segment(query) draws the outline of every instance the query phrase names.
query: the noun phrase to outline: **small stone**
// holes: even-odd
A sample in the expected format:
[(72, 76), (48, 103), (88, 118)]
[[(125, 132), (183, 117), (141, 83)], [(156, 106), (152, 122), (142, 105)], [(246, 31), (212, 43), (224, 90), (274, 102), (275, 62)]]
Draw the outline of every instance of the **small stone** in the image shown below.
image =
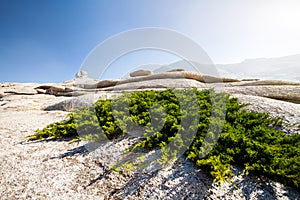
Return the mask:
[(146, 76), (152, 75), (152, 71), (148, 70), (139, 70), (135, 71), (131, 73), (130, 72), (130, 77), (133, 77)]
[(0, 98), (3, 98), (5, 95), (5, 93), (1, 91), (0, 92)]
[(185, 71), (185, 69), (179, 68), (175, 69), (173, 69), (166, 72), (180, 72)]
[(67, 87), (65, 88), (65, 92), (73, 92), (75, 90), (73, 88)]

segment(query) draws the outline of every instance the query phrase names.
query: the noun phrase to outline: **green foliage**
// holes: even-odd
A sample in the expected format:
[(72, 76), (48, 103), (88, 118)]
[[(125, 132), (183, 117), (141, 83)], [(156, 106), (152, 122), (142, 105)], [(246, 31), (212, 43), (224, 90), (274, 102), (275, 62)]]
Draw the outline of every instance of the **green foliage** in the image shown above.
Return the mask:
[(70, 117), (66, 120), (61, 122), (57, 122), (52, 124), (47, 125), (46, 127), (41, 130), (39, 129), (36, 130), (37, 133), (33, 135), (28, 136), (27, 139), (28, 140), (30, 141), (35, 140), (40, 140), (48, 138), (51, 139), (62, 138), (66, 138), (70, 137), (77, 136), (76, 125), (73, 120), (73, 115), (72, 113), (67, 116)]
[[(81, 139), (96, 141), (115, 138), (123, 134), (129, 134), (141, 137), (142, 141), (134, 146), (130, 151), (143, 149), (150, 150), (155, 148), (161, 150), (161, 158), (157, 160), (161, 164), (167, 164), (184, 150), (186, 157), (211, 175), (217, 181), (224, 181), (233, 176), (230, 166), (234, 164), (244, 166), (245, 172), (260, 174), (285, 184), (300, 188), (300, 134), (287, 135), (275, 128), (282, 126), (282, 118), (271, 118), (268, 113), (249, 112), (243, 109), (246, 105), (239, 104), (237, 99), (222, 93), (216, 93), (212, 90), (199, 91), (195, 89), (183, 90), (169, 90), (162, 91), (148, 91), (127, 93), (113, 100), (98, 100), (93, 107), (83, 107), (74, 112), (67, 121), (51, 124), (42, 130), (37, 130), (37, 134), (29, 137), (29, 139), (57, 138), (81, 135)], [(133, 163), (125, 162), (122, 167), (126, 170), (130, 170), (134, 168), (145, 168), (143, 160), (139, 160)], [(117, 171), (121, 170), (118, 164)]]

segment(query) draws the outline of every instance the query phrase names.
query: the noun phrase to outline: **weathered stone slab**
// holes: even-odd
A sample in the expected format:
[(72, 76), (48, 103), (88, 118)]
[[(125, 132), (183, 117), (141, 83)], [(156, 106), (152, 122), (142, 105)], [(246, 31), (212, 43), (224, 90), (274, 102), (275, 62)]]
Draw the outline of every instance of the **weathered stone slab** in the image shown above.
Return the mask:
[(15, 88), (11, 88), (11, 89), (6, 91), (5, 93), (9, 93), (21, 95), (34, 95), (38, 93), (34, 88), (24, 87), (17, 87)]

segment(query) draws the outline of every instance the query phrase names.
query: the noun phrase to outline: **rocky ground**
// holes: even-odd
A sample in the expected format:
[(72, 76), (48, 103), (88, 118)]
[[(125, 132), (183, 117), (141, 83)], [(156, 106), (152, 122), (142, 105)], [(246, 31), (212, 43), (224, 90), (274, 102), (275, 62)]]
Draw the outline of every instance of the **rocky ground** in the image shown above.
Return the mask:
[[(0, 199), (300, 199), (300, 193), (293, 188), (287, 187), (263, 177), (252, 175), (245, 175), (239, 166), (233, 167), (236, 176), (221, 186), (213, 182), (209, 176), (182, 157), (175, 162), (172, 166), (147, 173), (134, 173), (130, 172), (121, 174), (110, 170), (107, 160), (117, 158), (123, 150), (133, 142), (130, 138), (111, 142), (92, 152), (87, 151), (83, 142), (69, 144), (67, 140), (51, 140), (32, 142), (24, 142), (26, 136), (34, 134), (36, 128), (42, 128), (52, 122), (65, 120), (68, 108), (68, 103), (73, 97), (57, 96), (41, 90), (34, 89), (42, 84), (22, 84), (2, 83), (0, 91), (0, 177)], [(224, 84), (225, 90), (230, 92), (242, 102), (251, 104), (246, 108), (261, 111), (269, 111), (271, 115), (285, 117), (287, 122), (286, 133), (299, 132), (300, 110), (300, 104), (265, 97), (252, 93), (245, 94), (245, 86), (237, 86), (242, 84), (237, 82), (234, 86)], [(116, 94), (105, 92), (100, 94), (108, 97)], [(287, 88), (299, 89), (299, 86), (288, 85)], [(62, 84), (56, 87), (65, 90), (66, 86)], [(251, 86), (246, 87), (258, 87), (256, 94), (260, 93), (260, 86)], [(268, 91), (272, 93), (270, 84), (268, 87)], [(45, 108), (51, 108), (46, 111)]]

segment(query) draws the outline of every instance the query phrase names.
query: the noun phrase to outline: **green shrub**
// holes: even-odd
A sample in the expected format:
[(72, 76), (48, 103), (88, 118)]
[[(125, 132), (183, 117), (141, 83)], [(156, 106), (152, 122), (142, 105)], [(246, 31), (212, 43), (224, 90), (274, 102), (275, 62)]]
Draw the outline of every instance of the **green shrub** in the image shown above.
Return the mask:
[(36, 134), (28, 136), (27, 139), (28, 140), (30, 141), (35, 140), (40, 140), (48, 138), (49, 139), (66, 138), (70, 137), (77, 136), (76, 124), (74, 122), (72, 113), (71, 113), (67, 116), (70, 117), (66, 120), (61, 122), (56, 122), (52, 124), (47, 125), (46, 127), (41, 130), (39, 129), (36, 130)]
[[(294, 134), (288, 135), (277, 129), (282, 125), (282, 118), (271, 118), (268, 113), (249, 112), (243, 109), (246, 105), (239, 104), (237, 99), (222, 93), (216, 93), (212, 90), (199, 91), (195, 89), (183, 90), (173, 90), (169, 89), (164, 91), (148, 91), (127, 93), (113, 100), (98, 100), (93, 107), (79, 109), (70, 116), (69, 120), (52, 124), (42, 130), (38, 130), (36, 135), (30, 136), (29, 139), (56, 138), (78, 136), (77, 129), (81, 138), (100, 141), (115, 138), (123, 134), (133, 134), (142, 138), (141, 142), (135, 145), (131, 150), (143, 148), (149, 150), (156, 148), (161, 148), (162, 156), (157, 162), (165, 163), (174, 158), (184, 149), (186, 157), (208, 173), (217, 181), (224, 181), (233, 176), (231, 165), (242, 165), (247, 173), (254, 173), (266, 176), (272, 179), (300, 189), (300, 134)], [(131, 163), (124, 163), (125, 169), (132, 168)], [(193, 130), (196, 130), (196, 136), (192, 135)], [(195, 103), (192, 93), (197, 98)], [(188, 145), (188, 150), (183, 148)]]

